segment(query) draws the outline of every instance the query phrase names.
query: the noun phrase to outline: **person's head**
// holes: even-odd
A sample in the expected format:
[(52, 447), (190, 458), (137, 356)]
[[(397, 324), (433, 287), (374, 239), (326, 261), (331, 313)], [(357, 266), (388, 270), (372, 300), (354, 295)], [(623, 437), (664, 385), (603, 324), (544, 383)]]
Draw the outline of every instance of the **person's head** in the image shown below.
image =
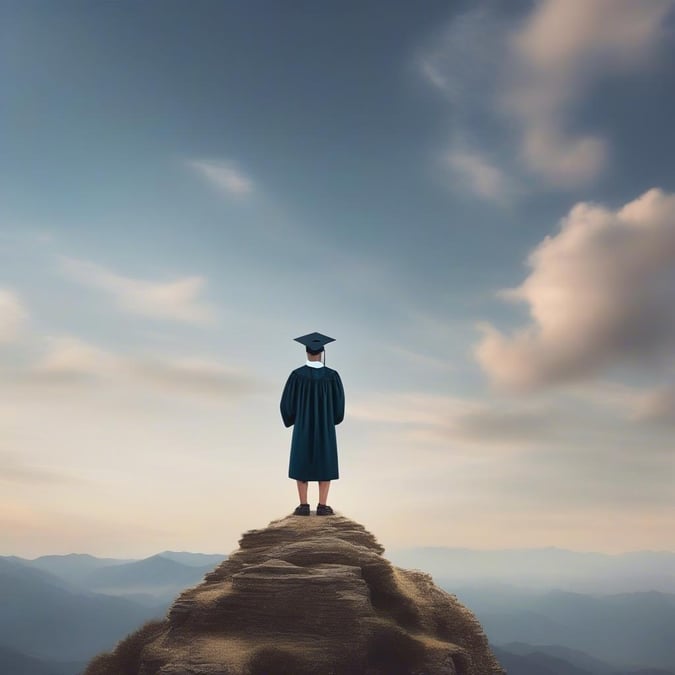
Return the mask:
[(308, 361), (322, 361), (322, 354), (324, 350), (322, 346), (320, 350), (316, 350), (307, 348), (306, 351)]

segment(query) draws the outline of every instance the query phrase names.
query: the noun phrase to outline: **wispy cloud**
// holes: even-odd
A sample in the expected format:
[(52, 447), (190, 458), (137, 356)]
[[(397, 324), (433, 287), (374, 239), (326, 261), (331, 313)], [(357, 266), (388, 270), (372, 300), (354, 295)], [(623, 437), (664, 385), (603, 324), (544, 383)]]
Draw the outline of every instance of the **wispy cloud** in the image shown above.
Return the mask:
[(484, 450), (491, 446), (512, 446), (514, 442), (524, 445), (554, 440), (559, 434), (561, 424), (551, 406), (538, 403), (518, 401), (510, 405), (503, 402), (492, 404), (475, 400), (416, 392), (372, 395), (357, 401), (350, 407), (350, 417), (372, 423), (379, 423), (407, 428), (408, 437), (413, 441), (425, 440), (444, 447), (449, 441), (458, 452), (457, 443), (468, 443), (475, 449), (476, 444), (482, 445)]
[(508, 337), (489, 324), (480, 325), (483, 336), (475, 351), (478, 362), (495, 383), (510, 389), (521, 390), (592, 377), (613, 365), (631, 363), (655, 365), (675, 356), (675, 316), (672, 309), (675, 305), (675, 195), (653, 189), (616, 211), (588, 203), (577, 204), (562, 223), (559, 234), (545, 238), (529, 256), (530, 274), (518, 288), (499, 291), (501, 298), (528, 304), (532, 322)]
[[(455, 168), (469, 178), (477, 196), (490, 200), (500, 196), (500, 186), (506, 175), (513, 176), (516, 168), (538, 176), (552, 186), (568, 188), (584, 184), (598, 176), (605, 167), (610, 150), (607, 140), (601, 134), (570, 132), (577, 125), (573, 112), (595, 83), (610, 75), (631, 75), (647, 67), (663, 37), (666, 16), (673, 6), (673, 0), (655, 0), (647, 4), (636, 0), (539, 0), (525, 17), (507, 13), (504, 5), (484, 3), (454, 18), (445, 31), (423, 48), (418, 60), (421, 76), (447, 97), (455, 135), (447, 154), (457, 159)], [(501, 156), (485, 162), (488, 145), (481, 137), (484, 126), (491, 128), (491, 141), (501, 149)]]
[(446, 155), (445, 160), (447, 164), (453, 171), (460, 183), (477, 196), (488, 200), (501, 201), (513, 193), (513, 188), (502, 170), (477, 151), (465, 152), (458, 149), (453, 149)]
[(112, 297), (118, 307), (124, 311), (152, 318), (193, 323), (211, 322), (215, 317), (214, 308), (199, 298), (207, 280), (201, 276), (186, 277), (164, 282), (150, 281), (121, 275), (95, 263), (62, 256), (60, 264), (61, 270), (72, 279), (87, 286), (105, 291)]
[(134, 360), (128, 364), (132, 375), (149, 383), (165, 389), (180, 391), (186, 390), (222, 399), (251, 394), (260, 390), (262, 383), (248, 372), (232, 368), (214, 360), (194, 357), (182, 357), (182, 358)]
[(235, 197), (241, 197), (246, 196), (252, 193), (254, 189), (253, 182), (233, 161), (196, 160), (187, 160), (187, 165), (198, 174), (219, 190)]
[(28, 318), (28, 312), (18, 295), (13, 291), (7, 288), (0, 288), (0, 343), (12, 342), (19, 338), (23, 330)]
[(397, 358), (409, 363), (416, 367), (424, 367), (435, 371), (446, 372), (454, 370), (455, 366), (448, 361), (429, 354), (405, 348), (399, 345), (378, 341), (379, 348), (388, 351)]
[(180, 357), (156, 355), (148, 356), (122, 355), (100, 348), (72, 335), (62, 335), (47, 338), (44, 353), (26, 370), (15, 374), (15, 381), (35, 385), (70, 385), (75, 386), (90, 383), (110, 382), (131, 383), (136, 387), (140, 385), (173, 394), (200, 394), (223, 400), (258, 392), (262, 383), (249, 373), (233, 368), (214, 359), (191, 356)]
[(39, 358), (30, 366), (29, 373), (34, 379), (46, 382), (57, 382), (66, 383), (112, 376), (124, 366), (123, 359), (105, 350), (92, 345), (81, 339), (70, 335), (46, 337), (46, 348)]
[(82, 479), (73, 475), (33, 465), (24, 461), (13, 453), (0, 451), (0, 482), (13, 483), (24, 483), (40, 485), (56, 484), (59, 485), (63, 484), (80, 483)]

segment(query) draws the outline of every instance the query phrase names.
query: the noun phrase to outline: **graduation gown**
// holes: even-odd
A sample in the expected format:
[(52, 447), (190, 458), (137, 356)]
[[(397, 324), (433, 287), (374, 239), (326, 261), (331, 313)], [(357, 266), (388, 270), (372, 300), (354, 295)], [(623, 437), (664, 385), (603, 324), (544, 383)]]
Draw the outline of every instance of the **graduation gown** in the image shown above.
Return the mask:
[(293, 426), (289, 468), (289, 477), (297, 480), (308, 481), (327, 481), (339, 478), (335, 425), (343, 421), (345, 400), (343, 386), (338, 372), (327, 367), (314, 368), (309, 366), (302, 366), (291, 372), (284, 388), (280, 405), (281, 416), (286, 427)]

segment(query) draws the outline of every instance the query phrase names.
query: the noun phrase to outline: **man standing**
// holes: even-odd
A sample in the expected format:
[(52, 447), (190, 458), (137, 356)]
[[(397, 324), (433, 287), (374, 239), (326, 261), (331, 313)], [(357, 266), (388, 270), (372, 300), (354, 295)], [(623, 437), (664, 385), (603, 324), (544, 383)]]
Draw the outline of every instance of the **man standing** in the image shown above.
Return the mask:
[(292, 371), (285, 385), (280, 404), (281, 416), (286, 427), (294, 426), (290, 453), (289, 476), (297, 481), (300, 504), (294, 511), (294, 515), (310, 516), (310, 508), (307, 499), (308, 481), (319, 481), (319, 501), (316, 512), (320, 516), (334, 514), (332, 508), (326, 504), (331, 481), (339, 478), (335, 425), (343, 421), (345, 400), (343, 386), (338, 372), (325, 366), (321, 359), (325, 344), (335, 340), (316, 332), (294, 339), (306, 347), (307, 360), (305, 365)]

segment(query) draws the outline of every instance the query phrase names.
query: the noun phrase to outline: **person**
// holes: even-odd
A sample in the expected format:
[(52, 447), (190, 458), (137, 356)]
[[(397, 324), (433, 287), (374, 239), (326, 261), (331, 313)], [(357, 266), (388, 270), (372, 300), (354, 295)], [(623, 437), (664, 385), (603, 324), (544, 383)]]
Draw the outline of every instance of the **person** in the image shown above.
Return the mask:
[(336, 432), (335, 427), (343, 421), (345, 400), (344, 391), (341, 379), (337, 371), (326, 366), (324, 346), (335, 339), (315, 332), (294, 339), (306, 347), (307, 362), (290, 373), (282, 394), (280, 405), (281, 417), (286, 428), (293, 426), (288, 476), (296, 481), (300, 503), (293, 515), (309, 516), (308, 481), (319, 481), (319, 500), (316, 511), (319, 516), (333, 515), (334, 511), (327, 503), (330, 482), (339, 478)]

